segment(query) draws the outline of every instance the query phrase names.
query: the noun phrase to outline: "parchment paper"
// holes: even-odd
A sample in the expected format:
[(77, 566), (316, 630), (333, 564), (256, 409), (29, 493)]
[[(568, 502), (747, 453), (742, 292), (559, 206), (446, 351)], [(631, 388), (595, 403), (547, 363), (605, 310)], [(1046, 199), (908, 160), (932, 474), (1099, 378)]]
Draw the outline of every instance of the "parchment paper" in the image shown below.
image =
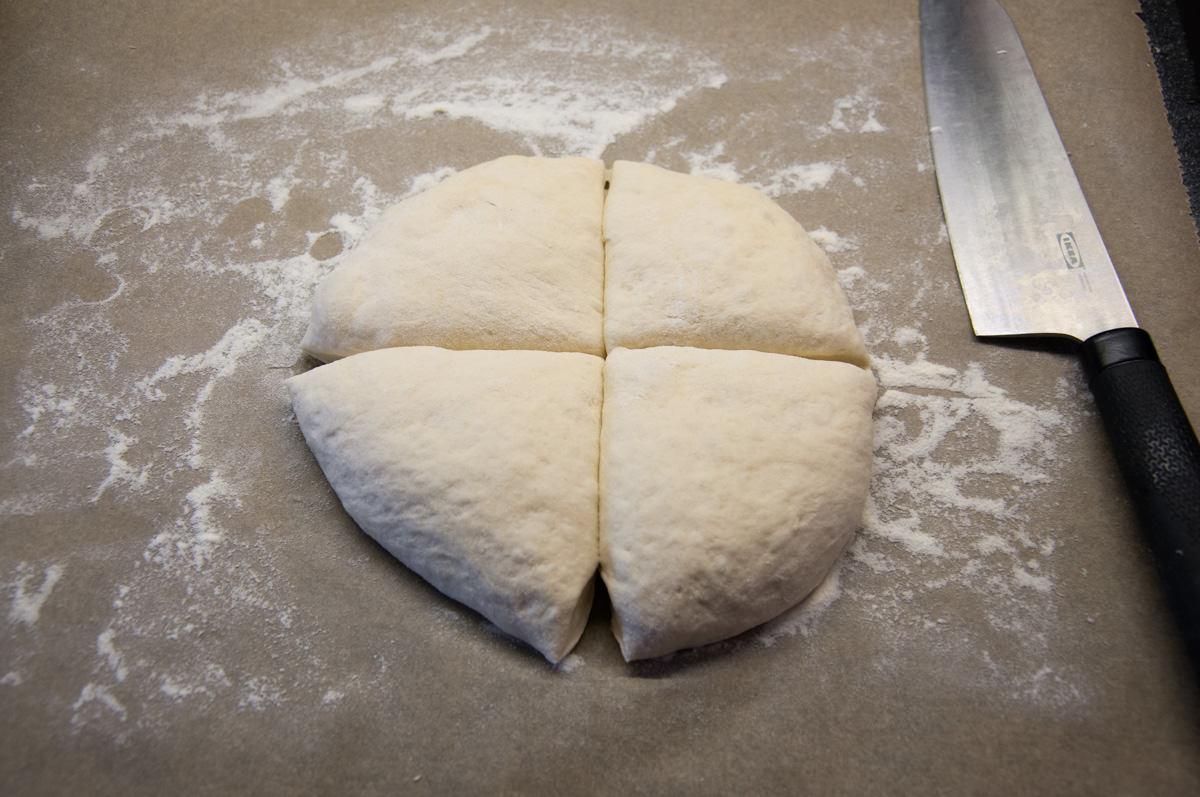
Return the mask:
[[(0, 676), (0, 791), (7, 793), (657, 793), (1184, 794), (1200, 789), (1196, 691), (1075, 358), (1063, 343), (997, 345), (972, 338), (942, 221), (926, 133), (915, 3), (577, 3), (571, 2), (158, 4), (119, 0), (101, 8), (58, 2), (6, 5), (0, 30), (4, 206), (0, 227)], [(599, 605), (577, 650), (556, 669), (423, 583), (361, 534), (342, 511), (298, 433), (281, 380), (309, 364), (298, 353), (312, 288), (387, 205), (465, 167), (509, 152), (624, 158), (756, 184), (794, 215), (831, 255), (871, 350), (880, 386), (873, 495), (860, 533), (829, 580), (806, 605), (732, 641), (642, 664), (623, 664)], [(1138, 318), (1151, 331), (1192, 419), (1200, 417), (1197, 245), (1136, 2), (1008, 2)]]

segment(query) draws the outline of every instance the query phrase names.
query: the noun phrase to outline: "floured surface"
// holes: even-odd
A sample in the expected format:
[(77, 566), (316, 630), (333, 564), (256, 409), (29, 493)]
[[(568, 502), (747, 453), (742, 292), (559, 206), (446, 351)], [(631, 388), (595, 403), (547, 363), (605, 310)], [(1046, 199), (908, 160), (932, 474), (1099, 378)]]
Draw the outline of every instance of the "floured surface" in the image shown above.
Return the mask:
[[(171, 791), (181, 777), (212, 790), (330, 788), (346, 780), (393, 793), (399, 788), (548, 790), (575, 777), (616, 790), (685, 782), (701, 793), (805, 783), (815, 791), (1137, 790), (1187, 793), (1200, 784), (1191, 687), (1074, 359), (1062, 353), (972, 341), (941, 220), (924, 127), (914, 9), (864, 1), (751, 15), (707, 9), (470, 5), (457, 11), (360, 8), (361, 20), (316, 3), (302, 13), (265, 6), (236, 16), (144, 17), (119, 5), (100, 21), (70, 9), (36, 18), (15, 10), (6, 32), (5, 216), (0, 232), (5, 353), (0, 361), (0, 708), (13, 717), (0, 744), (0, 783), (88, 787), (102, 771), (118, 786)], [(808, 229), (832, 260), (871, 352), (880, 390), (869, 518), (833, 575), (805, 606), (725, 644), (631, 667), (621, 662), (601, 611), (557, 670), (498, 635), (477, 633), (482, 618), (441, 597), (354, 530), (323, 481), (290, 415), (283, 380), (295, 371), (312, 288), (388, 205), (475, 163), (510, 153), (620, 158), (745, 182), (765, 190)], [(1200, 263), (1135, 5), (1089, 14), (1083, 4), (1014, 3), (1010, 3), (1138, 317), (1152, 332), (1194, 418), (1200, 393), (1194, 321), (1178, 297), (1200, 293)], [(1084, 24), (1068, 53), (1053, 31)]]

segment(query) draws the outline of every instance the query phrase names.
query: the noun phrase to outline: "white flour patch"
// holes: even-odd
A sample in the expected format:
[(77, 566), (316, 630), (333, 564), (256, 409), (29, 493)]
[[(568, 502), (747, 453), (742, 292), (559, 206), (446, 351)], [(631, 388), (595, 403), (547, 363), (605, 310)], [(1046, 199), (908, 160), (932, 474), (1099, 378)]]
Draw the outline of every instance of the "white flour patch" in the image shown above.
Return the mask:
[(838, 97), (834, 102), (831, 115), (828, 122), (820, 128), (823, 134), (832, 134), (838, 132), (881, 133), (887, 130), (879, 121), (876, 115), (882, 103), (861, 87), (854, 95)]
[(777, 197), (800, 192), (811, 192), (828, 187), (836, 175), (846, 172), (843, 166), (831, 162), (818, 162), (791, 165), (775, 171), (765, 181), (753, 184), (769, 196)]
[[(336, 120), (347, 131), (381, 123), (372, 115), (385, 107), (397, 119), (410, 122), (469, 119), (514, 138), (514, 148), (538, 154), (599, 156), (614, 139), (671, 110), (685, 96), (701, 89), (721, 87), (727, 79), (712, 60), (666, 41), (637, 41), (638, 35), (615, 29), (605, 20), (525, 20), (515, 13), (471, 31), (450, 33), (441, 28), (401, 23), (388, 32), (362, 36), (342, 59), (368, 58), (371, 51), (395, 51), (397, 38), (419, 42), (395, 55), (376, 57), (361, 66), (330, 67), (339, 57), (330, 52), (282, 61), (274, 84), (260, 90), (199, 98), (189, 110), (157, 120), (160, 135), (200, 129), (217, 150), (236, 146), (233, 130), (240, 122), (272, 116), (297, 132), (319, 115), (322, 127), (329, 127), (335, 112), (350, 112), (351, 117)], [(62, 226), (55, 218), (28, 220), (53, 232)], [(626, 45), (614, 47), (612, 36)]]
[(103, 451), (108, 465), (108, 473), (96, 488), (88, 500), (92, 503), (98, 501), (109, 487), (116, 485), (123, 485), (136, 491), (145, 488), (149, 473), (148, 466), (134, 467), (123, 458), (135, 440), (118, 429), (110, 428), (106, 430), (112, 443)]
[(476, 45), (485, 40), (491, 35), (493, 29), (484, 25), (480, 30), (449, 42), (443, 46), (433, 50), (425, 50), (417, 48), (409, 48), (406, 52), (411, 62), (423, 66), (430, 66), (451, 59), (460, 57), (471, 51)]
[(712, 146), (703, 151), (682, 152), (682, 154), (687, 164), (689, 173), (693, 175), (710, 177), (731, 182), (741, 182), (741, 176), (726, 153), (726, 142), (718, 141)]
[(104, 631), (97, 639), (96, 646), (98, 655), (108, 667), (117, 682), (121, 682), (125, 680), (128, 670), (124, 663), (124, 657), (116, 649), (113, 642), (114, 630), (110, 628)]
[(42, 608), (56, 585), (63, 575), (64, 569), (61, 565), (54, 564), (46, 567), (41, 574), (40, 581), (34, 586), (35, 575), (31, 566), (23, 561), (18, 564), (12, 581), (5, 585), (11, 592), (11, 596), (7, 619), (10, 624), (19, 624), (30, 628), (38, 622)]
[(114, 718), (123, 723), (128, 717), (128, 712), (122, 703), (105, 686), (90, 682), (82, 687), (78, 697), (71, 707), (72, 713), (70, 720), (70, 725), (78, 727), (84, 725), (90, 720), (101, 720), (107, 718)]
[(845, 167), (832, 162), (823, 162), (792, 164), (771, 170), (741, 165), (732, 157), (726, 154), (726, 142), (720, 140), (704, 150), (681, 150), (679, 154), (683, 159), (690, 174), (743, 183), (759, 190), (768, 196), (776, 198), (791, 194), (816, 191), (828, 187), (835, 176), (847, 173)]
[(570, 653), (561, 660), (555, 666), (555, 670), (566, 674), (577, 672), (585, 666), (585, 660), (580, 654), (574, 653)]
[(343, 107), (348, 111), (354, 113), (372, 113), (385, 107), (386, 103), (386, 97), (381, 94), (362, 94), (347, 98), (343, 102)]
[(845, 237), (836, 232), (822, 226), (808, 231), (811, 238), (826, 252), (832, 254), (838, 254), (858, 249), (858, 243), (851, 237)]
[(244, 684), (238, 703), (239, 708), (246, 708), (256, 711), (262, 711), (268, 708), (280, 705), (284, 698), (284, 689), (276, 679), (267, 677), (253, 677)]
[(841, 579), (842, 562), (840, 560), (823, 581), (801, 604), (759, 627), (754, 633), (756, 641), (764, 647), (772, 647), (778, 644), (781, 639), (800, 635), (806, 637), (815, 632), (821, 619), (828, 609), (842, 596)]

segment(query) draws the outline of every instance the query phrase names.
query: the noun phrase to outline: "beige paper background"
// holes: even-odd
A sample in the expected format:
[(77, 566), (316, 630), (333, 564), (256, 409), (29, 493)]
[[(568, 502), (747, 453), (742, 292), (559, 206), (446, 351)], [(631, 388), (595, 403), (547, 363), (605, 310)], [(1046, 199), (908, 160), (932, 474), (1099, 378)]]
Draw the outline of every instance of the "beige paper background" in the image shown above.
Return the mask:
[[(1191, 793), (1200, 785), (1195, 685), (1172, 630), (1077, 363), (1065, 348), (992, 345), (972, 338), (944, 234), (926, 134), (914, 3), (466, 3), (291, 3), (172, 5), (119, 0), (99, 10), (58, 2), (7, 6), (0, 29), (4, 213), (0, 225), (0, 601), (0, 789), (8, 793), (319, 793)], [(757, 183), (817, 236), (838, 269), (871, 349), (881, 386), (871, 512), (833, 578), (809, 605), (731, 642), (635, 666), (624, 664), (598, 610), (576, 652), (557, 670), (426, 586), (357, 531), (338, 506), (291, 419), (282, 379), (305, 365), (297, 353), (312, 285), (386, 205), (453, 170), (509, 152), (635, 159)], [(1195, 300), (1200, 294), (1200, 256), (1136, 2), (1009, 3), (1136, 314), (1154, 337), (1192, 418), (1200, 417)]]

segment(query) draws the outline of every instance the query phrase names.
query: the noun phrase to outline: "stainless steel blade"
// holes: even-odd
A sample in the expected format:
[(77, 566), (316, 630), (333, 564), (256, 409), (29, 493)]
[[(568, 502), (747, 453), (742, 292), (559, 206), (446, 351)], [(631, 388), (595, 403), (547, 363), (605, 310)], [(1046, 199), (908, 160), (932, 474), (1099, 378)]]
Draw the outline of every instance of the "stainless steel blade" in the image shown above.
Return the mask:
[(971, 319), (976, 335), (1066, 335), (1082, 340), (1107, 329), (1137, 325), (1013, 23), (996, 0), (920, 0), (922, 58), (935, 168), (950, 240)]

